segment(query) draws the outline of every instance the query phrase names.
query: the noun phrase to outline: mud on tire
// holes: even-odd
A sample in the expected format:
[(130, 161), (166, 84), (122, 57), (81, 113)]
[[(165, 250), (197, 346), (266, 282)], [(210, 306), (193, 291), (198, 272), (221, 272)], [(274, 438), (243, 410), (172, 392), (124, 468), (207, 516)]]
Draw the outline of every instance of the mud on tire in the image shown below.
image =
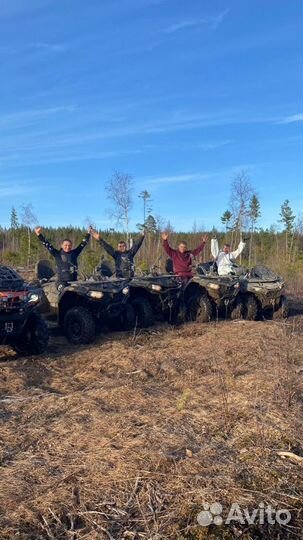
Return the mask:
[(84, 307), (78, 306), (79, 307), (74, 307), (68, 310), (64, 318), (64, 330), (67, 337), (70, 342), (74, 344), (86, 344), (90, 343), (94, 340), (96, 331), (95, 322), (92, 315), (89, 310)]
[(20, 336), (16, 340), (12, 342), (12, 346), (15, 351), (19, 354), (26, 355), (35, 355), (42, 354), (46, 350), (48, 345), (49, 335), (48, 328), (45, 322), (39, 314), (33, 313), (29, 318)]
[(137, 326), (142, 328), (146, 328), (154, 324), (154, 316), (152, 306), (148, 299), (142, 296), (138, 296), (132, 300), (131, 305), (134, 311), (135, 317), (137, 320)]
[(287, 298), (283, 295), (281, 295), (279, 308), (275, 311), (273, 313), (273, 319), (280, 320), (278, 319), (283, 319), (288, 317), (289, 309)]
[(258, 312), (259, 312), (258, 308), (258, 304), (256, 300), (253, 295), (249, 295), (245, 302), (245, 307), (244, 316), (245, 320), (255, 321), (258, 317)]
[(237, 297), (237, 298), (230, 312), (230, 317), (232, 320), (243, 319), (244, 317), (244, 312), (245, 308), (244, 303), (241, 297)]
[(213, 315), (213, 306), (211, 301), (206, 294), (196, 295), (190, 297), (187, 303), (187, 320), (190, 321), (204, 322), (208, 322), (212, 319)]

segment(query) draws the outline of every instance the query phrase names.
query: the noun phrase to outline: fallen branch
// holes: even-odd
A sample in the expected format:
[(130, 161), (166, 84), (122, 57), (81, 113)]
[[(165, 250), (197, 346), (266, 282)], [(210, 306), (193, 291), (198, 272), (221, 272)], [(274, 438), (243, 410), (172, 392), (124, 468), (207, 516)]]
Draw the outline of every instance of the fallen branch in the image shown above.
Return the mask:
[(303, 457), (297, 455), (291, 452), (285, 451), (281, 451), (277, 452), (277, 455), (283, 459), (284, 459), (287, 457), (292, 461), (296, 462), (297, 463), (303, 464)]

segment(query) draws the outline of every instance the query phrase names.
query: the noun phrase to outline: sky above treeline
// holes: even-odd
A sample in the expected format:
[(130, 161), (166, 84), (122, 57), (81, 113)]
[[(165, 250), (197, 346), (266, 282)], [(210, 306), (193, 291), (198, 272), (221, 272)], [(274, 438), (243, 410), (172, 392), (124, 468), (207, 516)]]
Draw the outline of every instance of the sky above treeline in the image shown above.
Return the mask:
[(116, 226), (107, 213), (110, 204), (103, 187), (115, 170), (132, 175), (134, 184), (131, 226), (142, 221), (142, 201), (137, 194), (147, 189), (152, 197), (153, 213), (161, 216), (177, 230), (191, 230), (195, 221), (197, 228), (208, 230), (221, 225), (220, 217), (228, 207), (231, 180), (240, 170), (246, 170), (261, 201), (261, 226), (267, 227), (278, 222), (281, 203), (288, 198), (296, 216), (303, 211), (303, 157), (302, 146), (303, 106), (302, 91), (303, 2), (299, 0), (214, 0), (92, 0), (85, 2), (78, 0), (0, 0), (0, 60), (1, 64), (0, 107), (0, 226), (9, 225), (11, 207), (32, 203), (39, 224), (56, 226), (65, 224), (82, 225), (89, 216), (100, 229)]

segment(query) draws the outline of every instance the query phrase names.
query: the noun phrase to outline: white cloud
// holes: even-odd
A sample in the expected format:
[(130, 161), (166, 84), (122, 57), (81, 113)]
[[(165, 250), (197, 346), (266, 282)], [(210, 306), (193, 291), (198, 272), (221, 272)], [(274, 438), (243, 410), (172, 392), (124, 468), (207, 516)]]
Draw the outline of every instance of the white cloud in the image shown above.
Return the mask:
[(22, 154), (13, 154), (3, 157), (0, 156), (0, 165), (8, 164), (15, 167), (22, 167), (32, 165), (39, 165), (81, 161), (102, 160), (129, 155), (137, 155), (143, 152), (139, 149), (135, 149), (123, 150), (122, 149), (110, 151), (92, 151), (89, 149), (82, 149), (77, 152), (68, 152), (65, 150), (60, 153), (50, 147), (49, 151), (40, 152), (38, 153), (31, 148), (31, 152), (26, 151)]
[(67, 50), (68, 49), (67, 45), (60, 43), (54, 43), (38, 42), (34, 42), (36, 43), (32, 43), (29, 45), (31, 48), (46, 52), (55, 52), (53, 53), (59, 52), (63, 52)]
[(8, 185), (0, 186), (0, 198), (3, 198), (22, 195), (31, 191), (30, 187), (27, 185), (12, 184)]
[(145, 180), (150, 184), (154, 184), (175, 183), (181, 183), (195, 181), (199, 181), (208, 180), (212, 175), (208, 173), (209, 174), (199, 173), (193, 173), (195, 174), (190, 174), (176, 175), (166, 176), (152, 177)]
[(286, 124), (298, 122), (302, 122), (303, 120), (303, 113), (299, 113), (294, 115), (288, 116), (278, 121), (277, 123), (282, 124)]
[(11, 113), (0, 116), (0, 126), (15, 127), (24, 127), (32, 124), (35, 120), (39, 120), (45, 118), (49, 116), (54, 115), (65, 113), (69, 113), (74, 112), (75, 108), (73, 105), (66, 105), (62, 106), (57, 106), (40, 109), (33, 109), (23, 110), (13, 113)]
[(156, 176), (146, 177), (141, 179), (142, 182), (147, 185), (151, 184), (154, 186), (165, 184), (183, 183), (192, 182), (202, 182), (219, 178), (224, 178), (229, 179), (239, 172), (244, 170), (251, 171), (255, 169), (255, 164), (249, 164), (239, 164), (232, 167), (214, 169), (210, 171), (201, 172), (193, 173), (189, 173), (177, 175), (161, 176)]
[(226, 140), (224, 141), (219, 141), (215, 142), (203, 143), (199, 144), (198, 147), (199, 148), (204, 151), (213, 150), (220, 148), (232, 143), (232, 141), (230, 140)]
[(184, 29), (187, 28), (204, 25), (203, 24), (211, 26), (212, 28), (216, 28), (220, 24), (221, 24), (224, 19), (230, 10), (226, 9), (217, 15), (213, 16), (204, 17), (197, 19), (188, 19), (180, 21), (171, 25), (165, 29), (164, 29), (163, 33), (171, 34)]

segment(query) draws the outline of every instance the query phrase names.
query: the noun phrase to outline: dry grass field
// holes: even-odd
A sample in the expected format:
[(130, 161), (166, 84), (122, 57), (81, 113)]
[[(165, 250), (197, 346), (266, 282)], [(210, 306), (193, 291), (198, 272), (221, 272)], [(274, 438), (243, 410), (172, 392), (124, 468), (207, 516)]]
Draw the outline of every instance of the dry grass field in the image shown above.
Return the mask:
[[(303, 538), (303, 432), (302, 421), (303, 399), (303, 326), (302, 307), (297, 302), (288, 321), (196, 323), (174, 328), (164, 324), (139, 333), (101, 335), (93, 346), (76, 348), (69, 346), (62, 335), (53, 335), (47, 354), (39, 357), (18, 358), (9, 349), (0, 348), (0, 540), (124, 540), (284, 539)], [(201, 526), (196, 519), (203, 506), (215, 502), (223, 504), (223, 521), (232, 503), (253, 510), (263, 503), (277, 509), (289, 509), (292, 517), (287, 525), (263, 523), (243, 524), (233, 521), (229, 524)], [(290, 452), (286, 457), (277, 453)]]

